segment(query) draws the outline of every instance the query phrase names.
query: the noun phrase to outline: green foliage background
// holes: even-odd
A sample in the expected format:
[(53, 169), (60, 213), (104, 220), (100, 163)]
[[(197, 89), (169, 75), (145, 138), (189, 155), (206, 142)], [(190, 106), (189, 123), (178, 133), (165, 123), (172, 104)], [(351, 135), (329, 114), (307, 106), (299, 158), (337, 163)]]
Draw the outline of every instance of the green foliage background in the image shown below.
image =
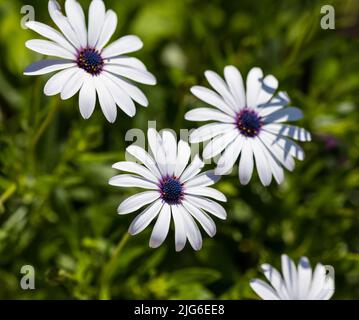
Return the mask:
[[(251, 277), (262, 277), (258, 268), (261, 263), (267, 262), (279, 267), (281, 253), (285, 252), (296, 259), (303, 255), (308, 256), (313, 264), (319, 262), (334, 265), (336, 273), (335, 299), (359, 298), (359, 169), (358, 165), (359, 145), (359, 40), (359, 2), (354, 0), (281, 0), (151, 0), (135, 0), (105, 1), (120, 17), (116, 37), (132, 33), (139, 35), (144, 40), (144, 48), (136, 54), (158, 78), (156, 87), (141, 86), (151, 102), (147, 109), (139, 106), (137, 114), (132, 120), (121, 112), (115, 125), (107, 123), (98, 105), (91, 119), (86, 121), (81, 118), (76, 98), (61, 102), (59, 97), (45, 97), (42, 90), (48, 76), (26, 77), (22, 75), (24, 67), (42, 57), (24, 48), (24, 41), (38, 36), (20, 26), (20, 8), (27, 3), (36, 8), (36, 20), (53, 25), (47, 13), (47, 0), (0, 0), (0, 299), (95, 299), (100, 298), (149, 299), (257, 299), (248, 284)], [(125, 133), (132, 128), (147, 130), (147, 120), (157, 120), (157, 128), (192, 128), (198, 125), (184, 121), (184, 113), (192, 107), (201, 104), (188, 91), (193, 84), (205, 84), (203, 72), (209, 68), (221, 74), (226, 64), (236, 65), (245, 75), (252, 66), (261, 66), (266, 74), (272, 73), (279, 79), (280, 89), (288, 92), (294, 104), (304, 110), (305, 118), (299, 123), (313, 133), (313, 142), (302, 144), (307, 155), (293, 173), (286, 173), (285, 183), (264, 188), (256, 176), (248, 186), (240, 186), (236, 171), (221, 180), (217, 187), (229, 197), (226, 206), (229, 217), (227, 221), (216, 221), (218, 232), (213, 240), (205, 236), (203, 249), (197, 253), (187, 246), (183, 252), (175, 254), (173, 231), (160, 249), (153, 250), (148, 247), (150, 227), (140, 235), (129, 238), (120, 253), (118, 244), (135, 215), (119, 216), (116, 212), (117, 204), (138, 190), (114, 188), (106, 183), (115, 172), (110, 168), (113, 163), (124, 159), (126, 146)], [(21, 265), (32, 264), (36, 271), (36, 291), (22, 291), (19, 285)], [(334, 4), (336, 11), (336, 30), (321, 30), (320, 25), (320, 7), (325, 4)], [(90, 1), (80, 0), (86, 9)]]

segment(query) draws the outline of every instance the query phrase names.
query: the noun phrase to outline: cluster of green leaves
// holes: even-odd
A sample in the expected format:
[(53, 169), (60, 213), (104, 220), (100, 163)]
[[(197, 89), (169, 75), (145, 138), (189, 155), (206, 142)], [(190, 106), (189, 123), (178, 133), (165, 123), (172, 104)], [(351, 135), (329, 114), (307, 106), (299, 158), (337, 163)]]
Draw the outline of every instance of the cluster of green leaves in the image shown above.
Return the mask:
[[(142, 87), (151, 102), (148, 108), (139, 108), (133, 120), (121, 113), (113, 126), (107, 123), (98, 107), (90, 120), (81, 119), (76, 98), (61, 102), (59, 97), (45, 97), (41, 92), (47, 76), (31, 78), (21, 74), (28, 64), (41, 58), (24, 47), (24, 42), (37, 36), (20, 27), (20, 7), (29, 3), (36, 8), (36, 20), (51, 24), (44, 0), (0, 0), (0, 298), (69, 299), (121, 298), (203, 299), (212, 298), (251, 299), (256, 297), (249, 287), (249, 279), (260, 276), (259, 265), (265, 261), (279, 267), (281, 253), (286, 253), (296, 259), (305, 254), (314, 263), (332, 264), (336, 272), (336, 292), (334, 298), (359, 298), (359, 168), (358, 164), (359, 148), (359, 81), (358, 2), (353, 0), (293, 0), (289, 1), (257, 0), (228, 1), (222, 0), (136, 0), (104, 1), (120, 16), (116, 36), (134, 33), (143, 39), (145, 48), (136, 54), (158, 78), (158, 86)], [(138, 190), (109, 187), (107, 181), (114, 173), (110, 164), (124, 159), (126, 146), (125, 133), (133, 127), (147, 131), (147, 120), (157, 120), (157, 128), (191, 128), (197, 124), (186, 122), (182, 115), (194, 105), (202, 105), (188, 91), (193, 84), (205, 84), (203, 73), (208, 69), (221, 73), (227, 64), (236, 65), (245, 75), (252, 66), (259, 66), (279, 79), (280, 89), (288, 92), (293, 104), (303, 109), (306, 118), (299, 123), (313, 133), (313, 142), (304, 144), (306, 159), (298, 165), (293, 173), (286, 173), (284, 185), (264, 188), (255, 176), (248, 186), (240, 186), (236, 170), (218, 183), (218, 188), (227, 195), (228, 220), (217, 222), (217, 234), (213, 240), (205, 237), (203, 249), (198, 253), (187, 247), (182, 253), (174, 253), (173, 231), (160, 249), (152, 250), (147, 246), (151, 229), (120, 243), (134, 215), (120, 216), (116, 214), (117, 204)], [(22, 291), (19, 285), (21, 265), (32, 264), (36, 271), (36, 291)], [(330, 2), (336, 9), (336, 30), (321, 30), (320, 25), (320, 7)], [(85, 8), (90, 0), (80, 0)]]

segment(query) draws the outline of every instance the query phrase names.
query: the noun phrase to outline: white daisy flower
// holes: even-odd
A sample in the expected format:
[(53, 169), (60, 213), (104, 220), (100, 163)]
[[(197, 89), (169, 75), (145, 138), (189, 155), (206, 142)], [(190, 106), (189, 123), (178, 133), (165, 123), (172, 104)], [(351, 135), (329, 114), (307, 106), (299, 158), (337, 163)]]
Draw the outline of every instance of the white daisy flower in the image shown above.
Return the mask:
[(286, 255), (282, 255), (282, 270), (283, 278), (281, 275), (275, 268), (268, 264), (263, 264), (261, 268), (270, 285), (261, 280), (255, 279), (251, 281), (250, 285), (255, 292), (264, 300), (329, 300), (332, 296), (334, 292), (334, 279), (326, 274), (326, 269), (322, 264), (318, 263), (313, 273), (308, 259), (306, 257), (302, 257), (299, 262), (298, 267), (296, 267), (293, 261)]
[(156, 79), (146, 68), (140, 60), (124, 55), (142, 49), (143, 43), (137, 36), (129, 35), (122, 37), (106, 47), (117, 26), (117, 16), (113, 10), (106, 10), (103, 0), (93, 0), (90, 5), (87, 29), (84, 12), (80, 4), (75, 0), (66, 0), (65, 4), (66, 16), (62, 14), (60, 5), (54, 0), (50, 0), (48, 4), (49, 13), (60, 32), (49, 26), (32, 20), (25, 25), (29, 28), (49, 40), (35, 39), (26, 42), (26, 47), (41, 54), (59, 58), (39, 61), (29, 66), (25, 71), (24, 75), (40, 75), (59, 71), (48, 80), (44, 88), (44, 93), (49, 96), (60, 94), (63, 100), (71, 98), (79, 91), (79, 108), (83, 118), (88, 119), (92, 114), (96, 104), (96, 91), (104, 115), (109, 122), (115, 122), (117, 115), (117, 104), (128, 116), (134, 116), (136, 112), (134, 101), (143, 106), (148, 106), (148, 100), (141, 90), (132, 84), (129, 80), (151, 85), (156, 84)]
[(150, 247), (155, 248), (159, 247), (167, 236), (172, 215), (175, 228), (175, 241), (176, 251), (182, 251), (188, 239), (194, 250), (200, 250), (202, 246), (202, 237), (195, 220), (199, 223), (211, 238), (216, 234), (216, 226), (209, 213), (220, 219), (226, 219), (226, 211), (221, 205), (209, 198), (226, 202), (226, 198), (221, 192), (209, 187), (219, 180), (219, 176), (214, 175), (212, 171), (201, 172), (204, 164), (197, 154), (189, 165), (188, 164), (191, 154), (189, 144), (180, 139), (178, 145), (174, 135), (169, 130), (163, 130), (161, 135), (151, 128), (148, 132), (148, 142), (152, 156), (139, 146), (132, 145), (127, 148), (127, 152), (143, 164), (143, 165), (127, 161), (114, 164), (113, 168), (131, 173), (118, 175), (110, 179), (109, 184), (114, 186), (125, 187), (137, 187), (151, 190), (130, 197), (122, 202), (118, 208), (118, 214), (128, 214), (148, 205), (134, 220), (129, 228), (129, 234), (134, 235), (140, 233), (157, 217), (149, 243)]
[(304, 141), (312, 140), (310, 133), (300, 127), (284, 124), (282, 122), (298, 120), (303, 117), (301, 110), (295, 107), (288, 107), (289, 100), (286, 94), (281, 92), (274, 96), (278, 86), (278, 80), (272, 75), (264, 77), (261, 68), (252, 68), (247, 76), (246, 93), (240, 72), (233, 66), (228, 66), (224, 68), (225, 81), (217, 74), (211, 71), (206, 71), (205, 75), (208, 81), (215, 91), (199, 86), (192, 86), (191, 91), (196, 97), (216, 108), (197, 108), (186, 113), (185, 118), (191, 121), (216, 121), (195, 130), (190, 137), (190, 143), (197, 143), (210, 140), (204, 149), (203, 154), (203, 159), (209, 159), (221, 154), (216, 167), (215, 174), (222, 175), (230, 172), (239, 156), (239, 179), (242, 184), (247, 184), (251, 178), (255, 161), (260, 180), (265, 187), (270, 184), (273, 176), (279, 185), (284, 179), (283, 166), (292, 172), (295, 166), (294, 157), (303, 160), (304, 153), (300, 146), (288, 138)]

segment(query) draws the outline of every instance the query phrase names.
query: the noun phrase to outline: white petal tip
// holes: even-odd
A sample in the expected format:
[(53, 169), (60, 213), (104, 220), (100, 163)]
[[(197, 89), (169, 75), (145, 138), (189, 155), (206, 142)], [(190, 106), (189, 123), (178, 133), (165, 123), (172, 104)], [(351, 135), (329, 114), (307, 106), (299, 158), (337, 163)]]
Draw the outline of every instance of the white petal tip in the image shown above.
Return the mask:
[(80, 113), (83, 119), (88, 120), (91, 116), (93, 114), (86, 114)]
[(307, 257), (301, 257), (299, 263), (303, 268), (309, 269), (311, 268), (309, 260)]
[(184, 116), (185, 120), (190, 121), (192, 121), (190, 117), (189, 117), (187, 112)]
[(125, 215), (128, 213), (120, 210), (117, 210), (117, 214), (121, 215)]
[(271, 266), (269, 264), (265, 263), (264, 265), (263, 263), (260, 267), (263, 272), (266, 272)]
[(231, 70), (236, 69), (237, 71), (237, 68), (233, 65), (228, 65), (226, 66), (225, 66), (224, 70), (225, 72)]
[(106, 119), (109, 123), (113, 124), (116, 120), (116, 118), (112, 119), (110, 119), (106, 117)]
[(199, 86), (193, 86), (190, 88), (190, 92), (195, 95), (195, 92), (198, 87)]
[(270, 186), (271, 182), (261, 182), (264, 187), (266, 187)]
[(133, 230), (131, 226), (130, 226), (128, 230), (128, 233), (132, 236), (136, 235), (138, 232), (135, 232), (138, 230)]
[(243, 185), (248, 185), (250, 180), (244, 179), (240, 179), (240, 183)]
[(184, 246), (179, 246), (181, 247), (176, 246), (175, 251), (177, 252), (181, 252), (184, 248)]
[(149, 246), (150, 248), (155, 249), (161, 246), (162, 242), (155, 240), (150, 239)]

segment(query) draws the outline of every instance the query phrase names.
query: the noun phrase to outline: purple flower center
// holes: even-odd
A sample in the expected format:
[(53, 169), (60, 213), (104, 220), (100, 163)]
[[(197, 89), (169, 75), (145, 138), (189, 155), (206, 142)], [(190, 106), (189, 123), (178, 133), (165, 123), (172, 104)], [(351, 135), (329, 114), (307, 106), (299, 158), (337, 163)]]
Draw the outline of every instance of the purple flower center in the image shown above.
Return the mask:
[(258, 135), (263, 124), (262, 119), (258, 114), (257, 112), (253, 110), (248, 108), (244, 108), (238, 113), (236, 123), (239, 130), (241, 134), (247, 137), (254, 137)]
[(183, 186), (179, 180), (175, 177), (165, 177), (160, 183), (160, 187), (161, 197), (166, 203), (171, 205), (180, 203), (184, 196), (183, 190)]
[(96, 49), (92, 48), (86, 48), (84, 49), (78, 53), (77, 62), (78, 67), (84, 70), (92, 75), (96, 75), (100, 74), (103, 68), (104, 64), (103, 57), (102, 59), (101, 55)]

